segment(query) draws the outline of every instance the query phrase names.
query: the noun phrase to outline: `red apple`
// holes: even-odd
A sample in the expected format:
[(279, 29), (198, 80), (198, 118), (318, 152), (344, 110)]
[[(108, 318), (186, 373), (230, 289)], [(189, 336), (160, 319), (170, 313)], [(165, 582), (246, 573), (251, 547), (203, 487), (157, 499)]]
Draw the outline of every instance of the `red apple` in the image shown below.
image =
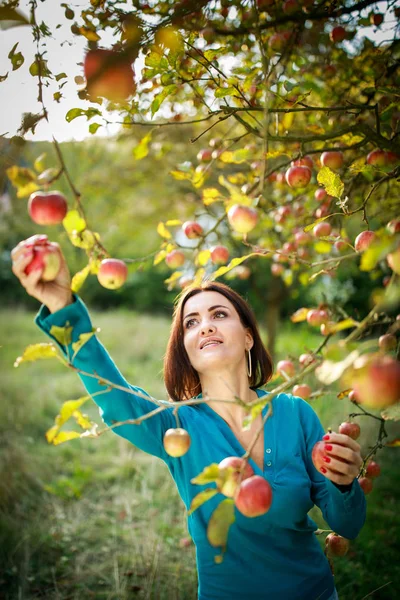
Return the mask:
[(362, 477), (358, 479), (359, 484), (363, 491), (365, 495), (369, 494), (372, 491), (373, 487), (373, 482), (370, 478), (364, 477)]
[(212, 160), (213, 156), (213, 150), (206, 148), (207, 149), (203, 149), (198, 152), (197, 157), (198, 161), (205, 162), (209, 162)]
[(397, 340), (395, 336), (391, 334), (385, 334), (381, 336), (380, 336), (378, 341), (379, 347), (379, 348), (385, 352), (389, 352), (393, 350), (396, 350), (397, 346)]
[(316, 190), (314, 195), (315, 199), (319, 202), (321, 202), (327, 197), (327, 193), (325, 189), (324, 188), (320, 188)]
[(250, 268), (244, 265), (238, 265), (230, 272), (234, 272), (234, 275), (238, 277), (239, 279), (244, 280), (248, 279), (250, 277), (251, 273), (251, 272)]
[(390, 252), (387, 256), (387, 262), (389, 266), (396, 274), (400, 274), (400, 245), (396, 250), (391, 253)]
[(327, 322), (329, 318), (329, 317), (328, 313), (324, 310), (314, 309), (310, 309), (307, 314), (307, 318), (306, 316), (307, 321), (310, 325), (318, 327), (322, 324)]
[(348, 243), (344, 240), (340, 240), (342, 239), (338, 240), (334, 243), (334, 247), (338, 252), (342, 252), (346, 250), (348, 247)]
[(176, 457), (180, 457), (187, 453), (191, 443), (191, 439), (189, 433), (185, 429), (181, 428), (171, 428), (166, 431), (164, 435), (163, 441), (163, 445), (166, 452), (169, 456)]
[(349, 540), (335, 533), (329, 533), (325, 540), (325, 547), (327, 551), (330, 555), (338, 556), (342, 556), (346, 555), (350, 546)]
[(344, 422), (339, 426), (338, 431), (340, 433), (346, 435), (350, 437), (355, 440), (360, 436), (360, 426), (356, 423)]
[(58, 249), (45, 239), (37, 243), (33, 243), (33, 245), (26, 245), (33, 251), (33, 257), (30, 263), (25, 268), (24, 272), (27, 276), (33, 271), (37, 269), (42, 269), (41, 281), (53, 281), (57, 276), (61, 266), (61, 262)]
[(310, 242), (312, 238), (309, 234), (303, 231), (300, 231), (295, 233), (295, 241), (298, 246), (301, 246), (306, 244)]
[(400, 399), (400, 362), (388, 355), (384, 355), (380, 353), (373, 354), (365, 354), (356, 359), (352, 366), (344, 375), (344, 380), (355, 391), (357, 402), (368, 407), (376, 409), (383, 409), (389, 406), (397, 403)]
[(282, 252), (286, 255), (288, 255), (296, 251), (296, 244), (293, 242), (285, 242), (282, 247)]
[(368, 464), (366, 468), (366, 477), (370, 478), (374, 478), (379, 476), (381, 472), (381, 469), (379, 464), (372, 460), (368, 463)]
[(40, 225), (54, 225), (62, 222), (67, 213), (68, 209), (66, 198), (61, 192), (53, 190), (48, 192), (42, 191), (35, 192), (30, 195), (28, 203), (28, 211), (31, 218), (34, 222)]
[(335, 26), (330, 33), (329, 36), (332, 42), (337, 43), (341, 42), (342, 41), (346, 38), (346, 31), (344, 27), (340, 26)]
[(309, 156), (307, 155), (303, 157), (291, 162), (291, 166), (305, 166), (312, 170), (314, 166), (313, 159)]
[(186, 236), (190, 239), (194, 239), (202, 236), (204, 232), (202, 227), (198, 222), (192, 221), (187, 221), (182, 225), (182, 229)]
[(310, 396), (312, 392), (312, 390), (310, 386), (306, 384), (299, 384), (294, 386), (292, 391), (293, 395), (298, 396), (304, 399), (308, 399)]
[(355, 242), (355, 248), (356, 252), (362, 252), (366, 250), (374, 240), (376, 238), (376, 234), (372, 231), (368, 230), (362, 232), (356, 237)]
[(268, 45), (274, 52), (281, 53), (283, 52), (291, 36), (291, 31), (283, 31), (285, 32), (280, 32), (272, 34), (268, 41)]
[(100, 49), (94, 49), (88, 51), (84, 59), (84, 74), (87, 81), (87, 89), (89, 94), (96, 97), (99, 96), (104, 97), (114, 103), (123, 102), (135, 93), (136, 89), (136, 85), (134, 81), (134, 74), (131, 63), (131, 59), (123, 54), (114, 50)]
[(220, 245), (217, 245), (210, 248), (211, 257), (211, 261), (215, 264), (219, 264), (223, 265), (227, 263), (229, 259), (230, 254), (228, 249), (224, 246)]
[(325, 204), (321, 204), (321, 206), (316, 209), (315, 214), (316, 218), (319, 218), (317, 219), (324, 217), (328, 215), (330, 210), (330, 206), (329, 202), (328, 204), (323, 203)]
[(387, 160), (387, 154), (384, 150), (376, 149), (375, 149), (368, 154), (366, 160), (367, 164), (374, 166), (386, 166), (388, 161)]
[(377, 26), (377, 27), (381, 25), (383, 22), (384, 18), (383, 14), (379, 13), (371, 13), (370, 16), (370, 21), (371, 25)]
[(101, 261), (97, 276), (99, 283), (104, 287), (108, 289), (119, 289), (125, 282), (128, 275), (128, 269), (124, 261), (118, 259), (108, 258)]
[[(236, 456), (232, 456), (224, 459), (220, 462), (218, 466), (221, 473), (221, 478), (217, 485), (219, 491), (226, 496), (232, 498), (235, 496), (240, 478), (241, 469), (243, 468), (243, 473), (241, 478), (241, 482), (254, 475), (254, 470), (248, 462), (241, 458)], [(228, 475), (229, 471), (232, 474)]]
[(304, 353), (299, 356), (299, 362), (303, 367), (307, 366), (313, 362), (315, 361), (315, 359), (313, 355), (308, 353)]
[(282, 275), (285, 269), (283, 265), (282, 264), (274, 263), (271, 266), (271, 274), (277, 277)]
[(310, 168), (306, 166), (292, 166), (287, 170), (285, 175), (288, 185), (293, 188), (303, 188), (307, 186), (311, 178), (312, 173)]
[(277, 371), (281, 376), (284, 372), (288, 377), (293, 377), (295, 373), (295, 367), (292, 361), (288, 360), (282, 360), (277, 363)]
[(184, 253), (181, 251), (176, 249), (169, 252), (166, 256), (165, 260), (166, 264), (172, 269), (175, 269), (183, 265), (186, 259)]
[(326, 456), (326, 452), (325, 447), (326, 445), (324, 441), (317, 441), (313, 447), (311, 458), (312, 456), (312, 461), (316, 469), (319, 471), (321, 470), (321, 467), (325, 467), (326, 464), (324, 460), (323, 461), (323, 456)]
[(326, 151), (321, 154), (320, 160), (322, 165), (328, 167), (332, 170), (337, 170), (341, 168), (343, 164), (344, 160), (343, 153), (339, 151)]
[(242, 481), (236, 493), (234, 502), (238, 510), (244, 515), (248, 517), (256, 517), (265, 514), (270, 508), (272, 501), (272, 490), (270, 485), (267, 480), (260, 476), (255, 475)]
[(388, 232), (394, 235), (395, 233), (399, 233), (400, 231), (400, 218), (396, 218), (398, 219), (394, 219), (387, 223), (386, 228)]
[(313, 231), (313, 235), (316, 237), (322, 237), (329, 236), (331, 232), (331, 226), (329, 223), (325, 221), (326, 222), (321, 222), (314, 226)]
[(235, 204), (229, 209), (227, 214), (228, 220), (233, 230), (240, 233), (247, 233), (252, 230), (256, 226), (258, 219), (258, 215), (257, 210), (251, 207), (246, 206), (238, 204)]

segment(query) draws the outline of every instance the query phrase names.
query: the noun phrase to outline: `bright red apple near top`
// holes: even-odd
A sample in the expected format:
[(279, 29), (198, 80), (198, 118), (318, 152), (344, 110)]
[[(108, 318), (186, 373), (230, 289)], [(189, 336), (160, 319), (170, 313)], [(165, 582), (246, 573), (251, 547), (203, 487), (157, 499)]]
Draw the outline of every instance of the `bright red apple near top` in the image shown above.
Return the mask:
[(329, 35), (330, 38), (333, 43), (339, 43), (343, 41), (346, 38), (347, 34), (345, 28), (341, 26), (335, 26), (332, 30)]
[(123, 54), (114, 50), (106, 49), (94, 49), (88, 51), (84, 59), (84, 74), (87, 81), (87, 90), (90, 95), (96, 97), (103, 97), (115, 103), (124, 102), (136, 92), (136, 85), (134, 81), (134, 74), (131, 63), (131, 59)]
[(260, 476), (255, 475), (242, 481), (235, 495), (234, 501), (237, 509), (245, 516), (252, 518), (263, 515), (268, 512), (272, 503), (273, 496), (271, 487), (267, 480)]
[(120, 288), (126, 281), (128, 274), (128, 270), (125, 262), (119, 259), (108, 258), (101, 261), (97, 275), (99, 283), (105, 288), (114, 290)]
[(227, 497), (233, 498), (237, 490), (240, 481), (242, 481), (254, 475), (254, 470), (248, 462), (245, 462), (243, 458), (234, 456), (224, 458), (218, 465), (221, 475), (220, 479), (217, 483), (218, 490)]
[(227, 214), (228, 220), (233, 230), (239, 233), (247, 233), (251, 231), (256, 225), (258, 221), (258, 214), (257, 210), (251, 207), (238, 204), (235, 204), (228, 210)]
[(198, 222), (192, 221), (187, 221), (182, 225), (182, 229), (186, 236), (190, 239), (194, 239), (198, 238), (202, 236), (204, 232), (202, 227)]
[(213, 157), (213, 150), (209, 148), (207, 148), (199, 151), (197, 155), (197, 160), (201, 162), (211, 162), (211, 161)]
[(56, 278), (60, 270), (61, 264), (61, 259), (57, 247), (53, 245), (46, 238), (41, 240), (38, 240), (32, 244), (26, 245), (27, 248), (31, 248), (33, 255), (31, 262), (25, 267), (24, 274), (29, 275), (32, 271), (41, 269), (42, 271), (40, 280), (45, 282), (52, 281)]
[(314, 162), (310, 156), (307, 155), (302, 157), (291, 162), (291, 166), (305, 166), (312, 170), (314, 166)]
[(65, 196), (59, 191), (54, 190), (52, 191), (38, 191), (31, 194), (28, 203), (28, 211), (31, 218), (34, 222), (40, 225), (54, 225), (62, 222), (68, 211), (68, 206)]
[(334, 171), (339, 170), (343, 165), (344, 159), (342, 151), (326, 151), (321, 154), (320, 160), (322, 165), (328, 167)]
[(303, 188), (307, 186), (311, 178), (312, 173), (310, 168), (306, 166), (292, 166), (287, 170), (285, 175), (286, 181), (290, 187), (295, 188)]
[(387, 157), (387, 153), (383, 150), (379, 149), (375, 149), (370, 152), (367, 156), (366, 162), (370, 165), (379, 167), (386, 166), (388, 162)]
[(356, 252), (360, 253), (366, 250), (376, 238), (376, 234), (372, 231), (368, 230), (362, 232), (356, 237), (355, 241), (355, 245), (354, 245)]

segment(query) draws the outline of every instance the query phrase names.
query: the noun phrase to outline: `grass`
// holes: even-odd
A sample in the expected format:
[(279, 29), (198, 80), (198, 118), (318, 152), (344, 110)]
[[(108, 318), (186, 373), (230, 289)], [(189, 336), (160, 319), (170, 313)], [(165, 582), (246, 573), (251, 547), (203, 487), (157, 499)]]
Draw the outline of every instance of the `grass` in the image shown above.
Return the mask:
[[(13, 362), (28, 344), (47, 339), (33, 324), (33, 313), (7, 310), (0, 313), (2, 327), (0, 361), (2, 375), (0, 419), (0, 598), (7, 600), (67, 600), (87, 598), (124, 600), (128, 599), (193, 600), (198, 596), (194, 546), (188, 542), (185, 511), (167, 467), (161, 461), (138, 450), (111, 433), (97, 439), (77, 440), (55, 447), (47, 444), (43, 434), (52, 424), (62, 402), (83, 396), (83, 387), (77, 377), (55, 361), (37, 362), (12, 369)], [(400, 579), (399, 512), (400, 467), (395, 457), (396, 449), (387, 448), (378, 455), (383, 471), (367, 499), (368, 515), (366, 524), (346, 557), (335, 559), (335, 581), (341, 600), (360, 600), (367, 596), (387, 600), (397, 599)], [(161, 372), (170, 323), (161, 317), (143, 316), (124, 311), (101, 313), (91, 311), (93, 324), (102, 328), (99, 336), (128, 380), (142, 387), (158, 398), (166, 397)], [(296, 356), (319, 343), (306, 326), (287, 324), (279, 334), (276, 357)], [(332, 394), (319, 396), (312, 402), (325, 427), (337, 428), (352, 408), (347, 401), (337, 401)], [(375, 442), (376, 426), (372, 419), (363, 419), (361, 444), (364, 452)], [(310, 515), (321, 528), (327, 528), (318, 509), (313, 507)], [(100, 423), (97, 409), (93, 403), (84, 411)], [(389, 439), (395, 438), (395, 424), (387, 423)]]

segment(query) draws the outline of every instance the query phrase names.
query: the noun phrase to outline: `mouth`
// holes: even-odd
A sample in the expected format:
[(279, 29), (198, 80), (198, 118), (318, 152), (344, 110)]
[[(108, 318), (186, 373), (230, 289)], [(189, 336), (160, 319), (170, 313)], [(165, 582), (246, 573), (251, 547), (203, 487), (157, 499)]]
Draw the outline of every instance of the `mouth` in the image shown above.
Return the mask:
[(208, 343), (201, 348), (201, 350), (218, 346), (222, 344), (222, 342), (210, 342), (212, 343)]

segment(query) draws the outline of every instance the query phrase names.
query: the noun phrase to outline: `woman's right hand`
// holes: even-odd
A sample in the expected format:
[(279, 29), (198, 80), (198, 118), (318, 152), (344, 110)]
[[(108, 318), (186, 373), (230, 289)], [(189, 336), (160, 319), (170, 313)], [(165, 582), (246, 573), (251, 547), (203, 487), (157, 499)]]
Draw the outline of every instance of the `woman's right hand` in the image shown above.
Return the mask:
[(67, 305), (72, 303), (73, 299), (71, 289), (71, 279), (68, 267), (65, 259), (58, 243), (52, 242), (47, 242), (52, 246), (57, 249), (61, 264), (59, 271), (55, 279), (51, 281), (42, 281), (41, 278), (43, 268), (36, 269), (27, 275), (23, 272), (33, 259), (33, 246), (41, 241), (47, 240), (47, 235), (34, 235), (27, 239), (22, 241), (11, 251), (12, 265), (12, 271), (26, 290), (28, 294), (47, 306), (51, 313), (53, 313)]

